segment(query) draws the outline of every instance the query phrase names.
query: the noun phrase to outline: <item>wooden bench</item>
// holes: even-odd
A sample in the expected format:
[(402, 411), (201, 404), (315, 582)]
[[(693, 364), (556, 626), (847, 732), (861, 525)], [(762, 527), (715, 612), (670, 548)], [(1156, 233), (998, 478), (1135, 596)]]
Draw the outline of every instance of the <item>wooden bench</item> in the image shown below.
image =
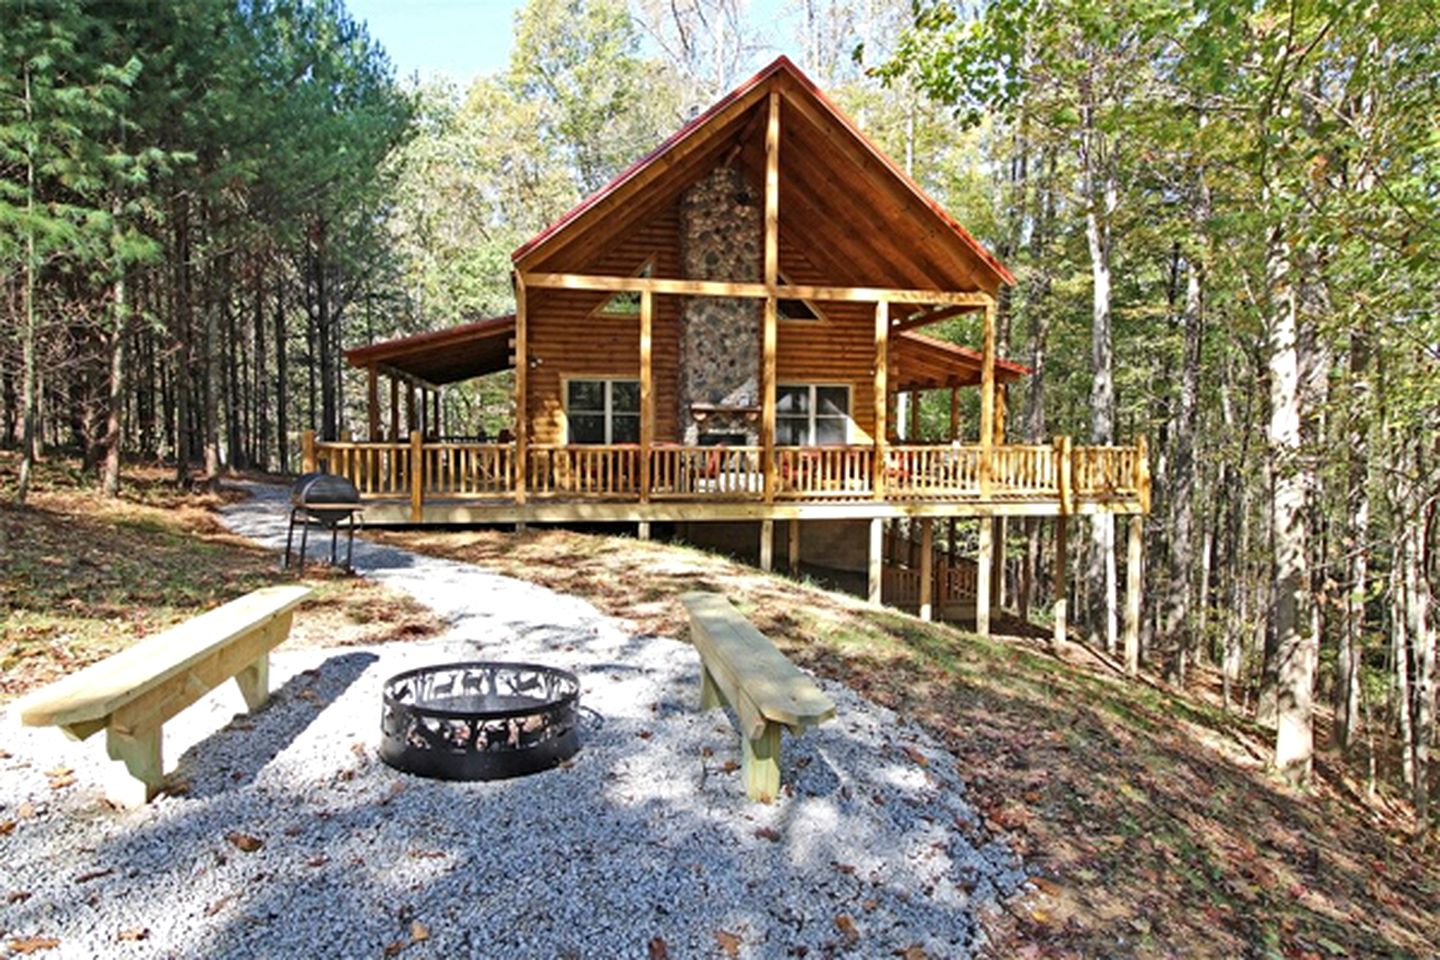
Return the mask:
[(58, 726), (72, 739), (83, 740), (105, 729), (113, 776), (106, 785), (106, 796), (119, 806), (138, 806), (151, 800), (163, 787), (162, 726), (169, 719), (233, 676), (250, 710), (258, 709), (269, 696), (268, 653), (288, 636), (294, 608), (312, 592), (307, 586), (286, 585), (263, 588), (153, 636), (30, 694), (16, 704), (21, 723), (28, 726)]
[(807, 674), (792, 663), (722, 596), (705, 593), (688, 593), (681, 597), (690, 619), (692, 641), (701, 656), (701, 710), (729, 704), (737, 715), (743, 751), (742, 770), (749, 798), (768, 803), (779, 793), (780, 779), (781, 729), (788, 728), (794, 736), (835, 716), (835, 706)]

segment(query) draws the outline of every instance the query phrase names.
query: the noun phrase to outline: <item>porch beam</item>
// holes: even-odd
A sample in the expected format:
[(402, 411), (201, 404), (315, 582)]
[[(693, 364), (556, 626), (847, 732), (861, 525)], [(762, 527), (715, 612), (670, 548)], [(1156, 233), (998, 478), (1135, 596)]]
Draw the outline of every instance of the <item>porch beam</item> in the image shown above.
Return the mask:
[(647, 290), (659, 295), (698, 296), (761, 299), (770, 297), (833, 302), (875, 302), (966, 305), (975, 308), (993, 308), (994, 300), (987, 293), (895, 288), (801, 285), (602, 275), (592, 274), (536, 272), (520, 274), (528, 287), (608, 292), (643, 292)]
[(426, 390), (439, 390), (441, 386), (425, 379), (398, 368), (390, 364), (380, 363), (375, 366), (379, 371), (415, 387)]
[(899, 333), (923, 327), (970, 312), (980, 309), (978, 305), (960, 304), (953, 304), (944, 307), (909, 316), (896, 322), (891, 326), (894, 332)]
[[(778, 299), (774, 292), (778, 285), (779, 274), (778, 227), (780, 121), (780, 93), (772, 90), (769, 96), (765, 144), (766, 156), (764, 214), (764, 284), (767, 290), (763, 312), (761, 383), (761, 414), (760, 437), (762, 452), (763, 495), (766, 502), (773, 502), (775, 491), (775, 458), (774, 453), (776, 418), (777, 330)], [(773, 538), (773, 524), (769, 532)]]

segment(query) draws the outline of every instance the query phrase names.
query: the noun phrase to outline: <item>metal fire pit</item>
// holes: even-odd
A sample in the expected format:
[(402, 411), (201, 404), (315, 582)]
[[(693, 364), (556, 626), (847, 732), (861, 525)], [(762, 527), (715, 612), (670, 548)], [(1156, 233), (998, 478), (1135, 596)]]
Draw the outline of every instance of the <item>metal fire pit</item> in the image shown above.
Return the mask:
[(290, 567), (294, 532), (298, 525), (301, 529), (299, 552), (299, 568), (303, 572), (310, 526), (318, 526), (331, 532), (330, 563), (337, 566), (337, 540), (340, 527), (344, 524), (348, 533), (346, 557), (344, 567), (347, 572), (351, 571), (356, 517), (362, 507), (359, 492), (352, 482), (343, 477), (321, 472), (313, 472), (300, 475), (291, 488), (291, 509), (283, 564), (286, 568)]
[(466, 662), (423, 667), (396, 675), (384, 684), (380, 758), (396, 769), (428, 777), (451, 780), (492, 780), (526, 775), (554, 767), (577, 753), (579, 681), (572, 672), (528, 663)]

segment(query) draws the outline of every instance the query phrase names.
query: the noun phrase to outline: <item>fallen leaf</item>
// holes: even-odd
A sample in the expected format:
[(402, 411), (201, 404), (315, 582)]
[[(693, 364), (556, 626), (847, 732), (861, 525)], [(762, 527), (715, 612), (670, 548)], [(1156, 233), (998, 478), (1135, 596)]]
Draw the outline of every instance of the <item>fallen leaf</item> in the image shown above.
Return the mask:
[(397, 781), (393, 783), (382, 797), (378, 801), (381, 806), (386, 805), (402, 793), (405, 789), (405, 784)]
[(73, 774), (73, 769), (65, 766), (59, 766), (43, 772), (45, 776), (53, 778), (59, 778)]
[(260, 849), (263, 845), (263, 840), (254, 836), (232, 831), (224, 835), (225, 839), (242, 852), (252, 853)]
[(119, 931), (116, 938), (119, 941), (142, 941), (148, 939), (149, 935), (149, 928), (133, 928)]
[(323, 854), (312, 857), (306, 861), (307, 866), (314, 868), (319, 868), (325, 866), (329, 861), (329, 857)]
[(780, 832), (768, 827), (759, 827), (754, 832), (754, 836), (773, 842), (778, 842), (781, 838)]
[(403, 940), (396, 940), (387, 945), (383, 951), (384, 956), (392, 957), (397, 955), (405, 948), (406, 944)]
[(702, 748), (701, 753), (702, 757), (708, 758), (713, 756), (714, 750), (710, 747), (707, 746)]
[(930, 761), (925, 755), (913, 747), (906, 746), (902, 748), (906, 756), (913, 762), (922, 767), (928, 766)]
[(233, 899), (229, 896), (224, 896), (208, 905), (204, 911), (206, 916), (213, 916), (218, 913)]
[(733, 760), (727, 760), (724, 764), (722, 769), (726, 773), (730, 773), (739, 768), (739, 764)]
[(107, 876), (114, 873), (114, 868), (104, 868), (91, 871), (77, 875), (74, 879), (74, 883), (84, 883)]
[(721, 950), (728, 958), (736, 958), (739, 954), (740, 940), (739, 936), (724, 930), (714, 932), (714, 937)]
[(653, 732), (648, 730), (637, 731), (636, 736), (647, 741), (653, 737)]
[(72, 785), (77, 781), (73, 774), (67, 774), (54, 777), (49, 781), (49, 785), (52, 790), (60, 790)]
[(429, 930), (424, 924), (417, 920), (411, 922), (410, 931), (410, 935), (412, 942), (420, 942), (428, 940), (430, 936)]
[(834, 922), (837, 928), (845, 938), (848, 944), (853, 945), (858, 942), (860, 935), (858, 930), (854, 922), (850, 916), (846, 914), (841, 914), (836, 917)]
[(912, 944), (895, 954), (904, 960), (929, 960), (928, 955), (920, 944)]
[(54, 938), (33, 937), (29, 938), (11, 939), (8, 944), (10, 950), (17, 954), (28, 954), (53, 949), (59, 946), (60, 941)]
[(0, 836), (7, 836), (13, 832), (17, 825), (18, 821), (14, 820), (11, 820), (0, 823)]
[(868, 899), (862, 902), (862, 908), (867, 912), (872, 912), (879, 907), (879, 901), (875, 899)]
[(12, 757), (12, 754), (5, 750), (0, 748), (0, 760), (9, 759)]
[(16, 809), (16, 815), (18, 820), (28, 819), (36, 815), (36, 809), (34, 805), (28, 802), (24, 802)]
[(651, 939), (648, 945), (648, 960), (669, 960), (668, 948), (665, 940), (661, 937), (657, 935)]
[(5, 898), (7, 904), (14, 904), (29, 899), (33, 894), (29, 891), (16, 890), (8, 893)]
[(437, 850), (425, 850), (417, 849), (408, 851), (407, 855), (412, 858), (419, 859), (436, 859), (448, 856), (447, 851)]

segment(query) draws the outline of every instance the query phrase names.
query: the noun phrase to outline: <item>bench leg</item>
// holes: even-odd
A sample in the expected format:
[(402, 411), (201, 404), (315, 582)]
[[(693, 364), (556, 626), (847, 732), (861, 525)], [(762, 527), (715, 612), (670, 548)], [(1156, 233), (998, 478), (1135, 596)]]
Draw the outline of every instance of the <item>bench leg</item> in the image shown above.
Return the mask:
[(725, 702), (721, 692), (708, 669), (702, 662), (701, 671), (701, 697), (700, 708), (702, 712), (710, 709), (723, 706)]
[(113, 727), (107, 728), (107, 751), (112, 760), (105, 787), (106, 798), (118, 807), (129, 808), (141, 806), (153, 799), (163, 787), (162, 734), (160, 727), (138, 734), (125, 734)]
[(248, 709), (252, 712), (259, 709), (268, 701), (269, 685), (268, 652), (261, 655), (258, 659), (242, 669), (234, 676)]
[(780, 786), (781, 725), (774, 723), (766, 723), (760, 738), (753, 740), (742, 735), (743, 760), (742, 769), (748, 796), (751, 800), (768, 803), (778, 795)]

